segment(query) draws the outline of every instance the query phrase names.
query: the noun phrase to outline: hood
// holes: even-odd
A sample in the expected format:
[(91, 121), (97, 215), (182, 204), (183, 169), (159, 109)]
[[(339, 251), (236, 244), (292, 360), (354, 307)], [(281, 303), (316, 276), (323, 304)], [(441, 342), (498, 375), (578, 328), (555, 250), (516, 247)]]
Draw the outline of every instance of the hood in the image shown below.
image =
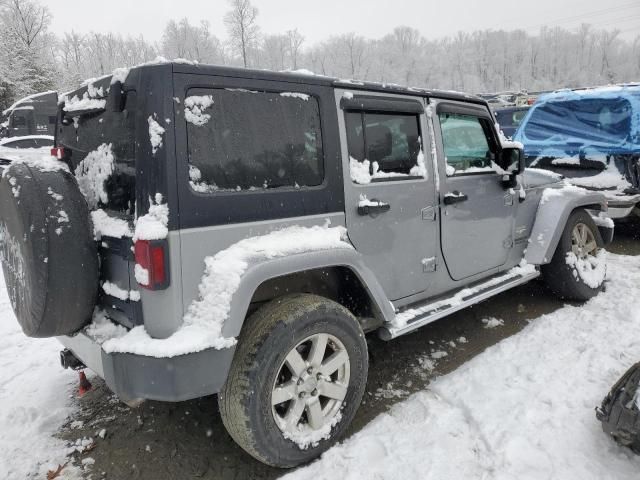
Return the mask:
[(525, 187), (528, 188), (533, 188), (561, 182), (564, 177), (556, 173), (546, 170), (531, 168), (526, 168), (523, 174), (522, 174)]

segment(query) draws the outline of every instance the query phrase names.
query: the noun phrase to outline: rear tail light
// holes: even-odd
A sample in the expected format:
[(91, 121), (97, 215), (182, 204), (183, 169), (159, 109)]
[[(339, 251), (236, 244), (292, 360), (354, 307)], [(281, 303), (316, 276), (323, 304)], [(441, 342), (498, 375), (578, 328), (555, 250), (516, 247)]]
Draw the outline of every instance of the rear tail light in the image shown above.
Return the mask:
[(62, 160), (65, 156), (66, 151), (64, 147), (53, 147), (50, 152), (52, 156), (58, 159), (58, 160)]
[(134, 251), (136, 264), (135, 267), (135, 276), (138, 283), (141, 287), (151, 290), (159, 290), (167, 288), (169, 284), (168, 249), (166, 240), (139, 240), (135, 242)]

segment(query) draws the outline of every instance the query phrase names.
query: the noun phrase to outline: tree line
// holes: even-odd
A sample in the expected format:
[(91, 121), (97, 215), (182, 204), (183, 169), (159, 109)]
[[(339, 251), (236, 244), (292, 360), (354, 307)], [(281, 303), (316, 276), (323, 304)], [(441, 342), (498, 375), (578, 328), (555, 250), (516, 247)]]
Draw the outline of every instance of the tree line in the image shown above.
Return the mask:
[(213, 34), (206, 19), (194, 25), (185, 18), (167, 22), (160, 41), (152, 42), (139, 35), (123, 35), (106, 32), (79, 33), (73, 30), (58, 35), (50, 30), (52, 17), (49, 9), (37, 0), (0, 0), (0, 109), (4, 109), (15, 100), (29, 94), (52, 89), (66, 91), (75, 88), (85, 79), (108, 74), (118, 67), (135, 65), (163, 56), (167, 58), (183, 58), (205, 63), (277, 70), (307, 69), (317, 74), (431, 88), (453, 89), (476, 93), (510, 90), (545, 90), (566, 87), (577, 87), (640, 80), (640, 34), (632, 41), (621, 38), (619, 30), (603, 30), (584, 24), (574, 30), (557, 27), (544, 27), (535, 35), (519, 30), (478, 30), (433, 40), (426, 39), (414, 28), (399, 26), (380, 38), (366, 38), (353, 32), (336, 35), (311, 45), (295, 27), (280, 34), (264, 34), (259, 27), (259, 11), (247, 0), (229, 0), (224, 21), (228, 37), (223, 39)]

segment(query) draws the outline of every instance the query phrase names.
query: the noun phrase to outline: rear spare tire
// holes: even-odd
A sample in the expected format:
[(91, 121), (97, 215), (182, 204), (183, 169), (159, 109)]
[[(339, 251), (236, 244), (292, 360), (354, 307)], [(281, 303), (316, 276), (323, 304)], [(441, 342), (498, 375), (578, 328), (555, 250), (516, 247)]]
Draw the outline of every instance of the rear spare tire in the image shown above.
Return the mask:
[(92, 230), (87, 204), (79, 189), (75, 179), (67, 170), (52, 168), (41, 168), (20, 162), (8, 168), (0, 180), (0, 254), (7, 290), (16, 316), (25, 334), (32, 337), (47, 337), (70, 334), (81, 328), (90, 320), (97, 299), (99, 271), (97, 247), (93, 239)]

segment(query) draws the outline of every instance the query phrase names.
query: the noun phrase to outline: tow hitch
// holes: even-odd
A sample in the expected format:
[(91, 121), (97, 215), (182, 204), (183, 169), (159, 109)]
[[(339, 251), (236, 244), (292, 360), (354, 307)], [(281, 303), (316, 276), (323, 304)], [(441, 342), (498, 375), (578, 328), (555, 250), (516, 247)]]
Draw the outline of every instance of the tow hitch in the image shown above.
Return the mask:
[(79, 377), (79, 383), (78, 394), (80, 398), (92, 389), (92, 385), (88, 380), (83, 370), (87, 367), (82, 362), (82, 361), (75, 356), (72, 351), (68, 349), (65, 349), (60, 352), (60, 359), (62, 367), (66, 369), (67, 368), (78, 371)]
[(66, 369), (78, 370), (82, 370), (86, 368), (82, 361), (75, 356), (72, 351), (68, 349), (65, 349), (60, 352), (60, 359), (62, 367)]

